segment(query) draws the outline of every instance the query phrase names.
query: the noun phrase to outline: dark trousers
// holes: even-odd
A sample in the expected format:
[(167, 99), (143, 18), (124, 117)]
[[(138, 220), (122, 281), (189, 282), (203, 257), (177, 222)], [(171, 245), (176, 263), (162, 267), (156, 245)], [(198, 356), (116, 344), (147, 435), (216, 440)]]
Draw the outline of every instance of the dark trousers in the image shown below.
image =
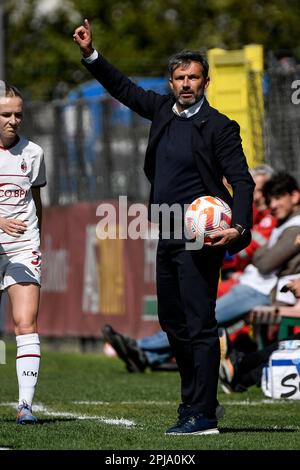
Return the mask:
[(182, 402), (187, 405), (191, 405), (194, 411), (214, 415), (217, 401), (217, 391), (220, 355), (219, 341), (215, 311), (216, 295), (220, 268), (224, 254), (224, 249), (218, 248), (204, 247), (200, 250), (186, 250), (184, 241), (174, 240), (164, 240), (160, 239), (157, 252), (157, 289), (159, 321), (163, 330), (167, 333), (172, 350), (177, 362), (181, 378), (181, 390)]

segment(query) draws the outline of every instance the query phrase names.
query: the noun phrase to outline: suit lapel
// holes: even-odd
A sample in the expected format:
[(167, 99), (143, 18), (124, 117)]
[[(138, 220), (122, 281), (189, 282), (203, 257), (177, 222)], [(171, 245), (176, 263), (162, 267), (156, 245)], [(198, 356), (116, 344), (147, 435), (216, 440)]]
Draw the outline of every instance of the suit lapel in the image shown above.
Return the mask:
[(164, 106), (160, 114), (160, 119), (159, 124), (151, 137), (151, 141), (149, 143), (150, 147), (155, 143), (163, 130), (167, 125), (174, 117), (174, 113), (172, 109), (172, 104), (171, 102), (171, 106)]

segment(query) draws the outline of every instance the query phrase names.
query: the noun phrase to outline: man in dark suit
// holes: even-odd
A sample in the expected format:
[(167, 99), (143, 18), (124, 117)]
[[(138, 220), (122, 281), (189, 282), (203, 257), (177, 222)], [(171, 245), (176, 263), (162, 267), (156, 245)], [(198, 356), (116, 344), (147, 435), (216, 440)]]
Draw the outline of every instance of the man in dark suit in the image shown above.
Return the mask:
[[(169, 434), (218, 434), (215, 412), (217, 404), (217, 389), (220, 355), (219, 341), (215, 313), (215, 305), (219, 271), (226, 247), (232, 254), (245, 247), (251, 241), (250, 229), (252, 225), (252, 196), (254, 184), (249, 172), (241, 144), (238, 124), (210, 107), (203, 94), (209, 83), (208, 62), (198, 51), (186, 51), (171, 57), (169, 64), (171, 94), (161, 95), (138, 87), (102, 57), (92, 46), (92, 36), (90, 24), (86, 19), (83, 25), (75, 30), (73, 38), (80, 48), (83, 56), (82, 62), (111, 95), (143, 117), (152, 121), (144, 167), (145, 173), (151, 184), (150, 206), (165, 204), (169, 207), (175, 204), (185, 207), (198, 197), (204, 195), (218, 196), (232, 206), (232, 227), (217, 234), (215, 241), (199, 250), (187, 249), (184, 235), (179, 239), (174, 234), (176, 222), (174, 215), (168, 235), (162, 232), (162, 216), (160, 220), (160, 236), (157, 254), (157, 282), (158, 314), (162, 329), (166, 331), (180, 371), (182, 402), (178, 409), (178, 422), (165, 432)], [(222, 183), (223, 175), (233, 188), (233, 199)]]

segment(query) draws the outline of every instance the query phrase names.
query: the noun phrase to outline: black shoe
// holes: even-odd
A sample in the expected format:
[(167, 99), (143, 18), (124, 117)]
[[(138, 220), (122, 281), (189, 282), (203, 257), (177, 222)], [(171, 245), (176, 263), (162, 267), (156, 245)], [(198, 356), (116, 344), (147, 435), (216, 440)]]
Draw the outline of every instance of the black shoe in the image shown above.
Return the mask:
[(178, 421), (175, 425), (169, 428), (164, 434), (171, 435), (194, 435), (215, 434), (219, 434), (219, 431), (217, 427), (217, 419), (210, 419), (201, 413), (197, 414)]
[(127, 370), (130, 372), (143, 372), (148, 365), (147, 360), (142, 350), (138, 347), (136, 342), (134, 339), (124, 336), (117, 332), (109, 325), (105, 325), (102, 330), (104, 341), (109, 343), (115, 350), (118, 356), (126, 365)]

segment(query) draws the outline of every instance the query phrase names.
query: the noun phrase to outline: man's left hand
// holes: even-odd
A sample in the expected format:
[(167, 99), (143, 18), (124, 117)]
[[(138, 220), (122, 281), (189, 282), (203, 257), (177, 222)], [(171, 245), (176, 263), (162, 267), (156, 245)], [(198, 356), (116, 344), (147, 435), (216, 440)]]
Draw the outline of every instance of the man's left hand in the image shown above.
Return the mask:
[(208, 242), (205, 242), (205, 245), (210, 246), (224, 246), (229, 244), (233, 242), (239, 238), (240, 234), (237, 229), (233, 228), (227, 228), (229, 229), (221, 230), (218, 232), (216, 232), (213, 236), (209, 237), (214, 239), (213, 240)]

